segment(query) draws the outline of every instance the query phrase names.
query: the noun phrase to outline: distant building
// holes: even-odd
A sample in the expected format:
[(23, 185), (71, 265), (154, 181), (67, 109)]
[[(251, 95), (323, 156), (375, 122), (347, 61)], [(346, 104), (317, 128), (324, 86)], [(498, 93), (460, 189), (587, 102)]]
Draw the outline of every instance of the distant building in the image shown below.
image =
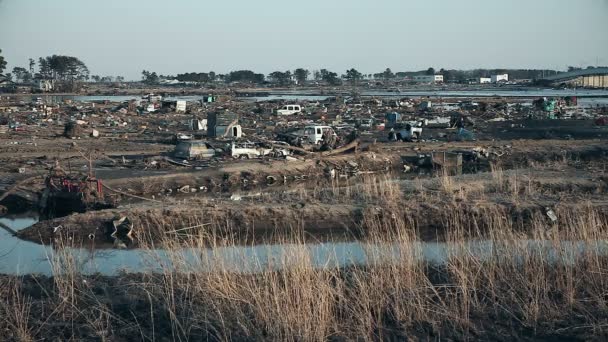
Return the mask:
[(420, 75), (418, 76), (414, 76), (414, 81), (420, 83), (440, 83), (444, 82), (443, 75)]
[(608, 88), (608, 67), (601, 67), (597, 68), (590, 68), (561, 73), (544, 78), (541, 82), (548, 85), (559, 86), (594, 88)]
[(508, 82), (508, 74), (501, 74), (499, 75), (491, 75), (491, 82), (494, 83), (504, 82)]
[(490, 83), (492, 82), (492, 78), (481, 77), (480, 79), (479, 77), (479, 83), (482, 84), (486, 83)]

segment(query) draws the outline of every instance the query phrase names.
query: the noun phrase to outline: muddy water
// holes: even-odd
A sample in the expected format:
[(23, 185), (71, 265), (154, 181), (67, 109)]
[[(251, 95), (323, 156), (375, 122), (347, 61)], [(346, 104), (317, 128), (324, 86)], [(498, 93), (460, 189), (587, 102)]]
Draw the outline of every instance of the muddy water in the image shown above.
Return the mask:
[[(446, 243), (418, 242), (407, 244), (384, 244), (380, 245), (361, 242), (342, 242), (299, 245), (295, 244), (286, 244), (188, 249), (183, 249), (169, 253), (165, 250), (144, 250), (140, 249), (128, 250), (83, 248), (68, 248), (58, 251), (51, 247), (23, 241), (13, 236), (5, 229), (0, 229), (0, 274), (22, 275), (27, 274), (54, 274), (52, 264), (69, 256), (75, 263), (76, 269), (83, 274), (95, 274), (114, 275), (121, 272), (161, 272), (165, 270), (191, 271), (204, 272), (219, 269), (236, 272), (253, 273), (270, 269), (278, 270), (292, 265), (299, 264), (304, 260), (314, 267), (318, 268), (373, 264), (387, 264), (409, 260), (438, 264), (446, 263), (452, 255), (469, 255), (481, 260), (504, 258), (515, 260), (531, 256), (542, 257), (549, 262), (573, 262), (578, 257), (588, 253), (600, 255), (608, 255), (608, 241), (599, 241), (594, 243), (574, 242), (562, 242), (559, 246), (547, 241), (522, 240), (515, 245), (501, 246), (489, 241), (469, 241), (457, 246)], [(0, 217), (0, 223), (16, 232), (37, 222), (37, 218), (31, 215)]]

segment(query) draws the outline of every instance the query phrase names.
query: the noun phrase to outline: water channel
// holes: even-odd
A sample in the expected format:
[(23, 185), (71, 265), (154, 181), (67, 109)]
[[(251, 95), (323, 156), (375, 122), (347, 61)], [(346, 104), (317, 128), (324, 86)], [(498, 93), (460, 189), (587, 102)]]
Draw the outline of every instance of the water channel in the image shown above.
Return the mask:
[[(490, 97), (521, 98), (554, 97), (577, 96), (579, 105), (583, 107), (608, 106), (608, 90), (572, 89), (560, 89), (562, 90), (535, 88), (528, 88), (519, 90), (509, 90), (495, 89), (454, 91), (456, 90), (406, 90), (395, 92), (373, 90), (361, 91), (362, 96), (390, 97), (401, 98), (406, 97), (415, 98), (426, 97), (437, 98), (441, 97), (460, 98)], [(40, 97), (49, 102), (61, 102), (65, 100), (71, 100), (84, 102), (105, 101), (121, 102), (140, 98), (135, 95), (91, 95), (87, 96), (73, 95), (14, 95), (15, 97), (30, 101)], [(317, 92), (295, 91), (274, 91), (262, 96), (241, 97), (245, 101), (269, 101), (274, 100), (297, 101), (322, 101), (336, 94), (321, 95)], [(207, 97), (206, 95), (174, 95), (165, 98), (169, 100), (199, 101)]]
[(513, 245), (499, 245), (491, 241), (469, 241), (458, 245), (436, 242), (424, 242), (376, 244), (363, 242), (336, 242), (308, 244), (280, 244), (237, 246), (209, 248), (184, 248), (177, 251), (133, 249), (125, 250), (104, 248), (98, 249), (89, 247), (75, 248), (64, 248), (60, 253), (52, 247), (21, 240), (11, 234), (9, 230), (19, 231), (37, 222), (36, 216), (32, 214), (2, 216), (0, 223), (5, 229), (0, 229), (0, 274), (22, 275), (27, 274), (53, 275), (52, 262), (68, 255), (74, 260), (78, 271), (83, 274), (94, 274), (115, 275), (122, 272), (160, 272), (171, 270), (205, 272), (221, 269), (234, 272), (253, 273), (271, 269), (280, 269), (306, 261), (312, 266), (317, 268), (375, 264), (386, 264), (408, 260), (421, 261), (434, 264), (444, 264), (454, 255), (470, 255), (479, 260), (488, 260), (494, 258), (523, 258), (522, 254), (539, 256), (550, 262), (574, 262), (576, 258), (588, 253), (608, 256), (608, 241), (600, 241), (591, 243), (577, 242), (562, 242), (558, 245), (550, 241), (522, 240)]

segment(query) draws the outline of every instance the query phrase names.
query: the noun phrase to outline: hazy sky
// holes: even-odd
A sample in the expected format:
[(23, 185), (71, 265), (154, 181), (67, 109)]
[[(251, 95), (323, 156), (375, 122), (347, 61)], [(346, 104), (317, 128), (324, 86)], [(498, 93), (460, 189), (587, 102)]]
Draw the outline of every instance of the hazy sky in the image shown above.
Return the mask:
[(214, 71), (221, 73), (239, 69), (250, 69), (265, 73), (302, 67), (312, 69), (327, 68), (340, 74), (352, 66), (365, 73), (379, 72), (388, 66), (394, 71), (427, 69), (430, 65), (436, 68), (565, 68), (569, 65), (582, 66), (599, 64), (608, 65), (608, 0), (264, 0), (226, 0), (220, 1), (182, 0), (0, 0), (0, 46), (7, 61), (9, 70), (16, 66), (27, 66), (27, 59), (56, 54), (77, 56), (88, 65), (92, 74), (122, 76), (138, 80), (143, 69), (165, 74)]

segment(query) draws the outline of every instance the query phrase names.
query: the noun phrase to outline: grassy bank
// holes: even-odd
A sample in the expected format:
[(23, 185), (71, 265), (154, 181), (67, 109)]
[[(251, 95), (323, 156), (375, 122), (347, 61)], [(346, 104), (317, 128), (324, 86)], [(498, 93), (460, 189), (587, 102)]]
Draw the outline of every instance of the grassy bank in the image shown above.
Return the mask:
[[(458, 229), (471, 231), (484, 237), (495, 216), (508, 218), (512, 229), (527, 234), (527, 238), (534, 238), (530, 228), (534, 216), (547, 218), (547, 211), (552, 210), (558, 214), (589, 206), (608, 214), (608, 203), (605, 196), (608, 186), (604, 164), (585, 164), (584, 170), (574, 161), (558, 161), (536, 165), (529, 169), (504, 170), (498, 165), (492, 166), (491, 172), (453, 176), (448, 175), (410, 180), (401, 180), (389, 175), (365, 175), (352, 179), (324, 179), (321, 185), (294, 187), (288, 191), (272, 190), (241, 194), (243, 199), (200, 197), (180, 198), (160, 204), (156, 203), (87, 213), (41, 222), (21, 232), (20, 237), (37, 242), (68, 238), (79, 242), (102, 244), (111, 243), (112, 219), (126, 215), (133, 223), (133, 234), (135, 245), (158, 244), (167, 237), (186, 242), (193, 237), (214, 238), (214, 244), (225, 240), (244, 244), (258, 244), (298, 236), (302, 241), (330, 240), (339, 236), (343, 239), (359, 239), (373, 232), (375, 219), (390, 227), (395, 220), (408, 221), (408, 231), (425, 241), (446, 241), (453, 227), (454, 214), (462, 217)], [(568, 229), (561, 219), (554, 226), (556, 230)]]
[[(181, 247), (231, 246), (238, 242), (197, 235), (178, 242), (170, 236), (155, 244), (176, 252), (169, 254), (174, 266), (156, 274), (135, 274), (112, 277), (81, 276), (74, 260), (60, 250), (51, 258), (55, 271), (55, 277), (0, 277), (0, 329), (7, 340), (67, 339), (124, 340), (323, 340), (452, 339), (490, 340), (535, 339), (603, 339), (608, 333), (608, 258), (590, 249), (577, 253), (562, 247), (573, 241), (592, 243), (608, 240), (608, 223), (604, 214), (592, 206), (581, 205), (574, 210), (558, 211), (559, 229), (541, 213), (530, 216), (526, 233), (519, 231), (515, 222), (498, 211), (483, 212), (485, 229), (470, 229), (473, 218), (456, 211), (444, 222), (450, 228), (447, 238), (453, 248), (445, 264), (435, 265), (419, 260), (412, 243), (419, 240), (411, 223), (396, 216), (389, 221), (372, 216), (366, 217), (369, 231), (364, 240), (377, 246), (390, 243), (399, 245), (399, 254), (389, 256), (376, 247), (367, 253), (377, 253), (372, 264), (346, 268), (314, 267), (304, 245), (297, 235), (288, 239), (297, 246), (273, 264), (282, 270), (270, 266), (256, 275), (230, 271), (220, 265), (208, 272), (201, 254), (200, 270), (177, 251)], [(467, 250), (466, 240), (491, 239), (495, 247), (491, 257), (480, 258), (474, 250)], [(548, 242), (556, 252), (528, 248), (524, 240), (530, 237)]]

